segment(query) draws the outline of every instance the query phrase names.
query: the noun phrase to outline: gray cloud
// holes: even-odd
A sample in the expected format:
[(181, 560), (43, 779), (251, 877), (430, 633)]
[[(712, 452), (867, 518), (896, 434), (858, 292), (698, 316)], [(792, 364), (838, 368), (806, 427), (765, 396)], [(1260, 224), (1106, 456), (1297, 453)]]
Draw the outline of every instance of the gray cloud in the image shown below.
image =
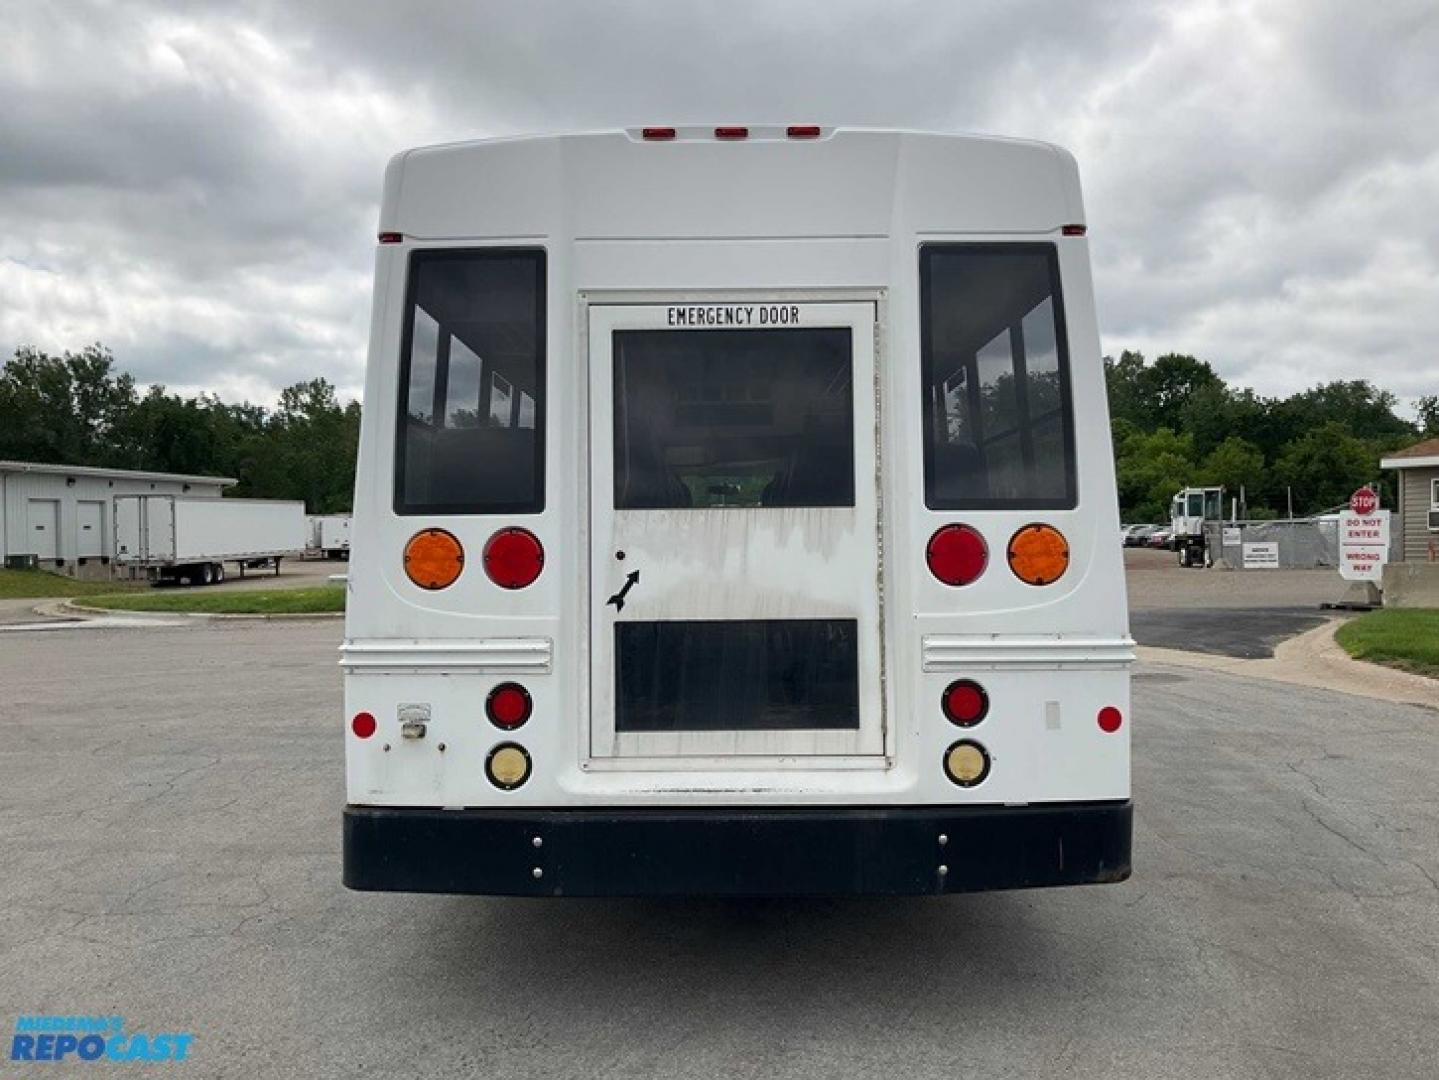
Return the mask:
[(391, 3), (63, 4), (18, 0), (0, 41), (0, 125), (0, 349), (24, 342), (57, 349), (103, 339), (138, 378), (264, 400), (294, 379), (321, 373), (358, 394), (367, 323), (371, 238), (383, 161), (397, 148), (445, 139), (650, 122), (801, 120), (986, 131), (1050, 139), (1075, 151), (1084, 175), (1105, 347), (1200, 354), (1231, 379), (1277, 394), (1329, 379), (1365, 375), (1407, 396), (1436, 391), (1439, 260), (1439, 18), (1433, 3), (1395, 0), (1363, 9), (1335, 2), (1038, 3), (692, 3), (397, 5)]

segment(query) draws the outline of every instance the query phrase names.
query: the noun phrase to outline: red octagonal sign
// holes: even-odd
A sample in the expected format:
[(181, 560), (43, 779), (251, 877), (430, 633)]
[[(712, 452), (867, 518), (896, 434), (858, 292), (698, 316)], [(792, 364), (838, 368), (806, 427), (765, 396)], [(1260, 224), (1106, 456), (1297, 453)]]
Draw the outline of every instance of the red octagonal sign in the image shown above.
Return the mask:
[(1358, 489), (1352, 494), (1349, 503), (1351, 511), (1357, 515), (1366, 516), (1372, 514), (1378, 507), (1378, 497), (1373, 488), (1366, 486)]

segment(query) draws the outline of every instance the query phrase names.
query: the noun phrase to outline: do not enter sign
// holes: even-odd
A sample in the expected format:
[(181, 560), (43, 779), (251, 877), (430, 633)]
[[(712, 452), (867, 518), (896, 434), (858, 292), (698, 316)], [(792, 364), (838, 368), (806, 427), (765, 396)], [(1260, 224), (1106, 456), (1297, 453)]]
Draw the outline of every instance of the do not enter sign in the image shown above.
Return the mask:
[(1351, 496), (1349, 502), (1350, 509), (1354, 514), (1364, 516), (1372, 514), (1378, 507), (1378, 496), (1372, 487), (1365, 486), (1356, 490)]

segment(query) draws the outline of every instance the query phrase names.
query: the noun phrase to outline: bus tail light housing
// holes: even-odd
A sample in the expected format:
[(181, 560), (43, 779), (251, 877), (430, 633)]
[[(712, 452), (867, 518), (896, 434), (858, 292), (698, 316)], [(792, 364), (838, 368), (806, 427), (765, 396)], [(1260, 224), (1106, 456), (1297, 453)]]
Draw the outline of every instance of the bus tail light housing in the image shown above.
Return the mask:
[(960, 740), (949, 747), (945, 754), (944, 765), (946, 774), (951, 781), (960, 787), (973, 787), (982, 782), (987, 776), (990, 770), (990, 758), (983, 746), (977, 742), (970, 740)]
[(406, 574), (415, 585), (428, 590), (441, 590), (453, 584), (463, 570), (464, 552), (459, 540), (450, 532), (437, 528), (429, 528), (415, 534), (405, 546), (403, 558)]
[(1015, 533), (1009, 543), (1007, 553), (1010, 566), (1016, 576), (1027, 584), (1038, 586), (1050, 584), (1059, 579), (1066, 571), (1070, 560), (1070, 552), (1067, 540), (1059, 530), (1047, 524), (1035, 523), (1024, 526)]
[(485, 709), (488, 719), (498, 727), (509, 730), (522, 726), (529, 718), (532, 712), (532, 699), (526, 688), (517, 683), (510, 682), (496, 685), (486, 698)]
[(948, 720), (958, 726), (965, 727), (974, 726), (986, 717), (989, 707), (988, 695), (982, 686), (973, 680), (962, 679), (951, 683), (945, 690), (941, 700), (942, 711)]
[(530, 776), (532, 766), (529, 754), (523, 747), (516, 743), (503, 743), (492, 748), (486, 758), (485, 767), (486, 774), (491, 783), (502, 790), (513, 790), (523, 785)]
[(988, 559), (988, 549), (982, 535), (970, 525), (952, 524), (941, 527), (932, 535), (926, 549), (926, 561), (932, 574), (945, 585), (960, 586), (970, 584), (984, 572)]
[(351, 720), (351, 728), (355, 736), (361, 739), (367, 739), (373, 736), (377, 729), (377, 721), (373, 714), (365, 710), (356, 714)]
[(510, 527), (500, 530), (491, 536), (484, 548), (482, 558), (486, 573), (495, 584), (503, 588), (514, 590), (526, 587), (535, 581), (544, 567), (544, 549), (536, 536), (524, 528)]

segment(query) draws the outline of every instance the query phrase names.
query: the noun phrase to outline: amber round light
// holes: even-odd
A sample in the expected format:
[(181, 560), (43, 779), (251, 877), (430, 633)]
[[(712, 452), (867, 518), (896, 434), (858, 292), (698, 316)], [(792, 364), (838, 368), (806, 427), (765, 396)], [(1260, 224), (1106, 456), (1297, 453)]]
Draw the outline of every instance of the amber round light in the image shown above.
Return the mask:
[(505, 743), (494, 747), (487, 756), (485, 768), (489, 780), (497, 787), (503, 790), (512, 790), (524, 784), (529, 777), (531, 770), (531, 760), (524, 748), (514, 743)]
[(532, 711), (532, 702), (529, 692), (522, 686), (516, 683), (503, 683), (493, 688), (487, 697), (485, 707), (487, 717), (496, 725), (505, 729), (518, 728), (528, 720)]
[(988, 711), (989, 701), (986, 691), (977, 683), (972, 680), (965, 679), (953, 682), (946, 689), (942, 698), (942, 711), (951, 722), (959, 726), (971, 726), (983, 720)]
[(1039, 586), (1053, 583), (1065, 573), (1070, 561), (1069, 545), (1063, 534), (1049, 524), (1033, 523), (1020, 528), (1010, 540), (1007, 551), (1009, 564), (1016, 576), (1027, 584)]
[(462, 546), (454, 535), (444, 529), (430, 528), (415, 534), (406, 545), (403, 560), (407, 575), (414, 584), (428, 590), (439, 590), (453, 584), (463, 570), (464, 554)]
[(544, 550), (538, 539), (527, 530), (516, 526), (500, 530), (490, 537), (483, 550), (483, 561), (487, 575), (495, 584), (507, 589), (520, 589), (532, 584), (538, 577), (544, 565)]
[(1120, 710), (1113, 706), (1105, 706), (1098, 711), (1097, 720), (1099, 726), (1105, 733), (1113, 733), (1119, 730), (1123, 722), (1123, 716)]
[(946, 752), (944, 762), (945, 771), (950, 780), (960, 787), (972, 787), (982, 782), (988, 774), (990, 767), (989, 755), (979, 743), (968, 740), (963, 740), (953, 744)]
[(964, 586), (976, 580), (985, 570), (988, 558), (987, 546), (981, 534), (969, 525), (951, 524), (942, 527), (930, 538), (926, 551), (926, 561), (934, 576), (948, 586)]

